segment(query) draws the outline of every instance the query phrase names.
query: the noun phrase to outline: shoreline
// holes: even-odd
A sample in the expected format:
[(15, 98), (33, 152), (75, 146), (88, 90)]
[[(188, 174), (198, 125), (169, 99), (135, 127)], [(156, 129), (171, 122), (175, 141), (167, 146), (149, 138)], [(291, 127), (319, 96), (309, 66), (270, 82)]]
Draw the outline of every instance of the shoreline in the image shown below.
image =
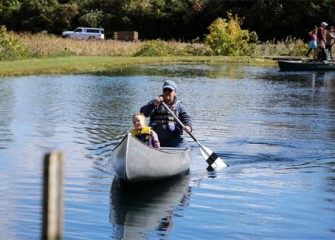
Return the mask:
[(30, 59), (11, 61), (4, 61), (0, 62), (0, 77), (19, 76), (44, 75), (47, 74), (74, 74), (95, 73), (110, 72), (124, 68), (131, 67), (138, 65), (155, 65), (178, 64), (237, 64), (258, 66), (267, 67), (276, 67), (278, 62), (270, 58), (260, 57), (254, 57), (210, 56), (179, 56), (157, 57), (119, 57), (97, 56), (72, 56), (68, 57), (40, 58), (34, 59)]

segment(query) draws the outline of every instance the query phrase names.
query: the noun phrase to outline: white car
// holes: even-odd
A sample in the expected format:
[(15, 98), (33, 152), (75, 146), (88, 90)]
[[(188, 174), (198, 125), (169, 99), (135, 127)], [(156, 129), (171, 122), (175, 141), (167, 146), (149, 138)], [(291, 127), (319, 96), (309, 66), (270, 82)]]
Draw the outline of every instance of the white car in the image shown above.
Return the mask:
[(96, 39), (103, 40), (105, 37), (103, 28), (93, 28), (79, 27), (72, 31), (66, 31), (62, 33), (62, 37), (64, 38), (68, 38), (69, 37), (75, 39)]

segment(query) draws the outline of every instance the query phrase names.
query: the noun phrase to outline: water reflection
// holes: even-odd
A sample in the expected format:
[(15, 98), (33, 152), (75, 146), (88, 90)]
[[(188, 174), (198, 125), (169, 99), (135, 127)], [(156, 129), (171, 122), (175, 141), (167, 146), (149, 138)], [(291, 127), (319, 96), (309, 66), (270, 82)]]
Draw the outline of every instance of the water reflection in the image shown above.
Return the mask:
[(181, 176), (171, 179), (158, 182), (154, 182), (137, 184), (130, 184), (122, 181), (115, 177), (112, 184), (110, 194), (110, 221), (113, 225), (115, 235), (112, 239), (147, 239), (146, 235), (151, 231), (156, 231), (157, 236), (165, 236), (172, 230), (174, 218), (177, 217), (174, 212), (178, 209), (178, 206), (183, 206), (188, 205), (191, 190), (189, 186), (190, 182), (190, 174), (188, 173)]
[(311, 74), (311, 80), (312, 86), (313, 88), (318, 87), (327, 86), (325, 87), (330, 87), (330, 88), (334, 87), (332, 83), (335, 79), (335, 73), (333, 72), (314, 72), (312, 73)]
[(104, 71), (99, 73), (99, 74), (111, 76), (160, 76), (171, 77), (194, 78), (221, 78), (240, 79), (246, 73), (252, 76), (255, 72), (258, 76), (260, 72), (264, 71), (264, 68), (249, 68), (236, 64), (204, 64), (200, 65), (191, 63), (189, 64), (174, 64), (155, 66), (150, 66), (130, 67), (119, 69), (114, 69), (110, 71)]
[(0, 149), (5, 149), (8, 143), (13, 141), (13, 137), (12, 136), (13, 134), (10, 128), (11, 121), (13, 120), (12, 111), (14, 107), (15, 104), (13, 100), (14, 92), (14, 90), (12, 86), (8, 81), (3, 80), (1, 81), (0, 82), (0, 116), (1, 116), (0, 121)]

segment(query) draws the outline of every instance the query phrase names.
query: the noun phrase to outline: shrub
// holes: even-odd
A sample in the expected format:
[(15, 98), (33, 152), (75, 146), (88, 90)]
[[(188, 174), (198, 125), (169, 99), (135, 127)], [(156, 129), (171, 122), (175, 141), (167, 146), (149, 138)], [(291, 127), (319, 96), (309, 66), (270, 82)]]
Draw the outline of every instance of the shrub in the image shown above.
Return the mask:
[(185, 46), (183, 50), (187, 55), (196, 56), (209, 56), (213, 55), (213, 51), (207, 46), (206, 46), (199, 44), (189, 44)]
[(289, 52), (289, 55), (292, 56), (302, 56), (300, 55), (304, 56), (308, 50), (309, 46), (310, 45), (306, 45), (301, 39), (297, 39), (299, 40), (296, 40)]
[(263, 56), (305, 56), (307, 51), (309, 47), (309, 43), (304, 43), (301, 39), (295, 40), (297, 39), (290, 37), (292, 36), (289, 36), (284, 39), (280, 41), (275, 39), (271, 41), (268, 41), (264, 43), (260, 44), (257, 45), (257, 51), (256, 55)]
[(213, 55), (212, 50), (206, 46), (202, 44), (196, 43), (183, 43), (175, 41), (166, 42), (161, 40), (151, 40), (153, 41), (146, 42), (140, 47), (141, 48), (130, 55), (133, 56), (208, 56)]
[(205, 35), (205, 44), (209, 46), (213, 51), (216, 55), (237, 56), (250, 55), (254, 53), (255, 49), (255, 43), (257, 40), (257, 36), (256, 32), (251, 32), (251, 33), (247, 30), (242, 30), (241, 27), (243, 20), (236, 15), (234, 17), (231, 12), (227, 12), (228, 19), (217, 18), (209, 27), (210, 34)]
[(174, 49), (170, 48), (167, 43), (160, 40), (153, 40), (148, 42), (147, 42), (142, 45), (141, 48), (133, 53), (132, 56), (166, 56), (173, 55), (174, 53)]
[(28, 56), (28, 52), (26, 48), (24, 48), (19, 39), (15, 37), (12, 33), (7, 32), (7, 30), (5, 26), (1, 26), (0, 31), (0, 60), (15, 60), (27, 57)]

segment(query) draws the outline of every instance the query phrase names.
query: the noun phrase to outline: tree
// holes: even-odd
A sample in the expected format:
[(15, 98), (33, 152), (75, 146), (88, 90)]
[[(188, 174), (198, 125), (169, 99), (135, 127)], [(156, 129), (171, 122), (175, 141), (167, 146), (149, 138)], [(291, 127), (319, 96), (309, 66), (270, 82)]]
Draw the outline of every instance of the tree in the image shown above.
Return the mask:
[(85, 14), (79, 18), (79, 22), (81, 26), (92, 27), (100, 27), (103, 19), (103, 12), (99, 10), (91, 10), (91, 11)]
[(14, 28), (17, 26), (17, 20), (15, 17), (16, 13), (20, 10), (21, 6), (21, 5), (19, 0), (2, 0), (0, 3), (0, 25), (4, 25)]
[(53, 29), (54, 25), (55, 13), (58, 6), (58, 0), (23, 0), (20, 10), (17, 17), (22, 20), (21, 23), (21, 30), (29, 31), (34, 32), (47, 31)]
[(55, 11), (55, 15), (53, 27), (52, 29), (49, 29), (50, 32), (58, 34), (66, 30), (73, 29), (75, 29), (74, 28), (73, 24), (76, 23), (77, 19), (79, 15), (78, 6), (78, 5), (74, 3), (72, 4), (66, 4), (58, 5), (58, 6)]
[(72, 29), (80, 25), (105, 27), (106, 36), (111, 36), (114, 31), (130, 30), (139, 32), (140, 38), (147, 39), (163, 39), (192, 40), (196, 38), (201, 40), (206, 33), (209, 25), (217, 18), (227, 18), (227, 12), (232, 12), (243, 18), (242, 28), (257, 32), (261, 41), (286, 39), (288, 37), (309, 39), (308, 33), (315, 25), (319, 26), (323, 20), (330, 25), (335, 25), (333, 14), (335, 10), (334, 0), (297, 0), (293, 1), (283, 0), (226, 0), (222, 1), (216, 0), (0, 0), (0, 24), (6, 25), (9, 30), (39, 32), (45, 30), (50, 33), (58, 34), (65, 29)]

